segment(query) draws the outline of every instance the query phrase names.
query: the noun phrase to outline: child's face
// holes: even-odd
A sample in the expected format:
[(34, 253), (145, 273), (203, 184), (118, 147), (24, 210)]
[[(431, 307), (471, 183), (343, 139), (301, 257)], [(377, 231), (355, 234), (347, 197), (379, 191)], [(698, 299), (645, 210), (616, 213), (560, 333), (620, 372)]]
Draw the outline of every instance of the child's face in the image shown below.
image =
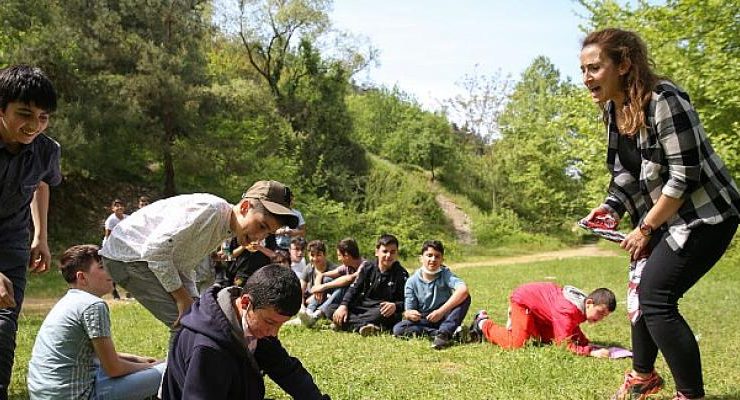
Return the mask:
[(240, 245), (247, 245), (253, 242), (260, 241), (275, 231), (282, 226), (273, 215), (257, 212), (252, 208), (248, 206), (246, 207), (241, 207), (241, 211), (237, 218), (236, 230), (235, 235)]
[(48, 127), (50, 114), (44, 110), (35, 106), (33, 102), (29, 104), (17, 101), (7, 103), (5, 110), (0, 110), (0, 136), (6, 144), (29, 144), (41, 133)]
[(112, 291), (113, 287), (113, 283), (112, 279), (101, 263), (97, 261), (93, 261), (88, 272), (82, 271), (83, 277), (81, 282), (78, 276), (78, 285), (84, 286), (84, 289), (89, 292), (98, 296), (102, 296)]
[(312, 265), (316, 266), (323, 267), (326, 265), (326, 257), (324, 252), (318, 251), (316, 252), (310, 252), (309, 255), (309, 261), (310, 261)]
[(294, 243), (293, 242), (290, 246), (290, 258), (292, 262), (300, 262), (303, 258), (303, 249), (299, 246)]
[(119, 203), (117, 203), (112, 206), (112, 212), (116, 214), (117, 215), (122, 215), (125, 211), (125, 206)]
[(379, 266), (380, 266), (386, 269), (391, 267), (397, 258), (398, 251), (398, 247), (394, 244), (388, 245), (380, 245), (376, 250), (376, 257), (378, 258)]
[(442, 267), (443, 259), (443, 254), (432, 247), (428, 247), (428, 248), (424, 250), (420, 257), (421, 265), (425, 268), (430, 271), (435, 271)]
[(591, 300), (586, 300), (586, 318), (588, 322), (593, 323), (598, 322), (602, 320), (610, 314), (607, 305), (603, 304), (598, 305), (594, 304)]
[(349, 254), (345, 255), (341, 251), (337, 250), (336, 253), (337, 259), (340, 264), (345, 265), (350, 265), (347, 263), (351, 263), (352, 258)]

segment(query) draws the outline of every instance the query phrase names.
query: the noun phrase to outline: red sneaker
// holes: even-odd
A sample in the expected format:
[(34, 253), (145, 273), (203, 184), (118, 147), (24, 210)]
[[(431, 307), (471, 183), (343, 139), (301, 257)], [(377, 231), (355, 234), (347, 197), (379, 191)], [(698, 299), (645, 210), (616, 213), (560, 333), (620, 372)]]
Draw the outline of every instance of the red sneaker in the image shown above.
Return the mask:
[(643, 400), (648, 398), (649, 396), (658, 392), (663, 388), (664, 382), (662, 378), (654, 371), (646, 378), (642, 378), (628, 371), (625, 375), (624, 381), (611, 400)]

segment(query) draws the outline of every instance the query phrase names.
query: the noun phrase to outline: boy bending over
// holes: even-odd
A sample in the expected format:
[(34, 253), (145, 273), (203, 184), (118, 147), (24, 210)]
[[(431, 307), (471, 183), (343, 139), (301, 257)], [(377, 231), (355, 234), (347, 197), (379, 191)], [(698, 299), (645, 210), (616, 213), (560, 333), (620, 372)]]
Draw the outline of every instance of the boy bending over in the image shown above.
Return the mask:
[(599, 357), (609, 357), (609, 349), (593, 349), (578, 325), (586, 321), (593, 323), (599, 322), (616, 309), (616, 300), (613, 292), (605, 288), (599, 288), (587, 295), (580, 290), (571, 286), (561, 287), (553, 283), (529, 283), (516, 288), (510, 297), (509, 319), (505, 327), (497, 325), (489, 319), (487, 312), (483, 310), (477, 314), (471, 328), (471, 336), (481, 337), (506, 349), (522, 348), (529, 338), (533, 338), (546, 343), (566, 343), (569, 350), (579, 355)]

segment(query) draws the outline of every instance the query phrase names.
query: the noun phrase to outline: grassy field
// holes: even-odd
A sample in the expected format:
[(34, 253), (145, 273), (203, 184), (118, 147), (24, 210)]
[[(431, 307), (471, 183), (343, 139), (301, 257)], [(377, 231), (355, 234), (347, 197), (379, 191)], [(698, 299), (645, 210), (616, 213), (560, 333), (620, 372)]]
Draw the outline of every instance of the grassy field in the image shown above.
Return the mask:
[[(623, 372), (630, 367), (630, 360), (606, 360), (575, 356), (562, 348), (532, 345), (518, 351), (504, 351), (488, 344), (469, 344), (456, 346), (440, 351), (430, 349), (428, 340), (401, 341), (390, 336), (368, 337), (319, 329), (285, 326), (281, 331), (281, 340), (290, 352), (301, 359), (324, 391), (337, 399), (607, 399), (621, 382)], [(463, 268), (456, 271), (471, 288), (473, 303), (467, 323), (476, 309), (486, 308), (495, 320), (504, 322), (508, 292), (523, 282), (547, 280), (574, 285), (588, 291), (601, 286), (611, 287), (617, 294), (619, 303), (617, 312), (598, 325), (584, 325), (584, 331), (593, 341), (629, 347), (629, 327), (624, 308), (626, 265), (624, 257), (571, 259), (500, 267)], [(740, 294), (740, 272), (737, 267), (724, 260), (689, 292), (682, 302), (681, 310), (700, 339), (708, 399), (740, 399), (740, 358), (733, 356), (740, 343), (740, 312), (736, 304)], [(166, 353), (167, 330), (135, 302), (112, 303), (113, 334), (119, 350), (161, 357)], [(35, 333), (43, 320), (43, 311), (28, 311), (22, 315), (18, 349), (10, 398), (26, 399), (25, 376)], [(674, 384), (664, 360), (660, 356), (656, 367), (666, 380), (666, 389), (655, 399), (672, 399)], [(31, 293), (53, 295), (55, 286), (46, 278), (33, 281)], [(268, 396), (277, 399), (288, 399), (268, 378)]]

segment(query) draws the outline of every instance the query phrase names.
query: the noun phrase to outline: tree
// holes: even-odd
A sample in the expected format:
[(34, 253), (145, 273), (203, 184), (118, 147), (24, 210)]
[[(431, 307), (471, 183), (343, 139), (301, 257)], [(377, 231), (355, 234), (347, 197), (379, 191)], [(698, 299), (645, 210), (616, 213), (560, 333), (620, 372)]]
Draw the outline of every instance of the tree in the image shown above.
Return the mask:
[(465, 75), (456, 85), (464, 92), (442, 102), (452, 119), (462, 121), (462, 130), (468, 132), (470, 137), (466, 138), (466, 145), (471, 137), (482, 144), (489, 143), (500, 135), (500, 129), (498, 121), (510, 94), (514, 83), (509, 77), (502, 77), (500, 70), (489, 76), (477, 73), (477, 67), (474, 73)]
[[(65, 151), (71, 151), (71, 157), (64, 156), (66, 165), (86, 175), (94, 176), (109, 171), (113, 175), (145, 175), (148, 155), (158, 157), (163, 177), (163, 191), (165, 195), (174, 195), (177, 191), (172, 147), (178, 138), (202, 131), (201, 105), (208, 82), (205, 73), (204, 47), (210, 34), (208, 0), (179, 1), (163, 0), (148, 1), (146, 8), (135, 2), (91, 2), (79, 0), (43, 2), (29, 8), (26, 1), (3, 0), (0, 16), (11, 39), (4, 53), (10, 59), (38, 64), (49, 70), (62, 96), (62, 111), (65, 116), (56, 126), (57, 135), (65, 144)], [(158, 150), (152, 155), (151, 146)]]

